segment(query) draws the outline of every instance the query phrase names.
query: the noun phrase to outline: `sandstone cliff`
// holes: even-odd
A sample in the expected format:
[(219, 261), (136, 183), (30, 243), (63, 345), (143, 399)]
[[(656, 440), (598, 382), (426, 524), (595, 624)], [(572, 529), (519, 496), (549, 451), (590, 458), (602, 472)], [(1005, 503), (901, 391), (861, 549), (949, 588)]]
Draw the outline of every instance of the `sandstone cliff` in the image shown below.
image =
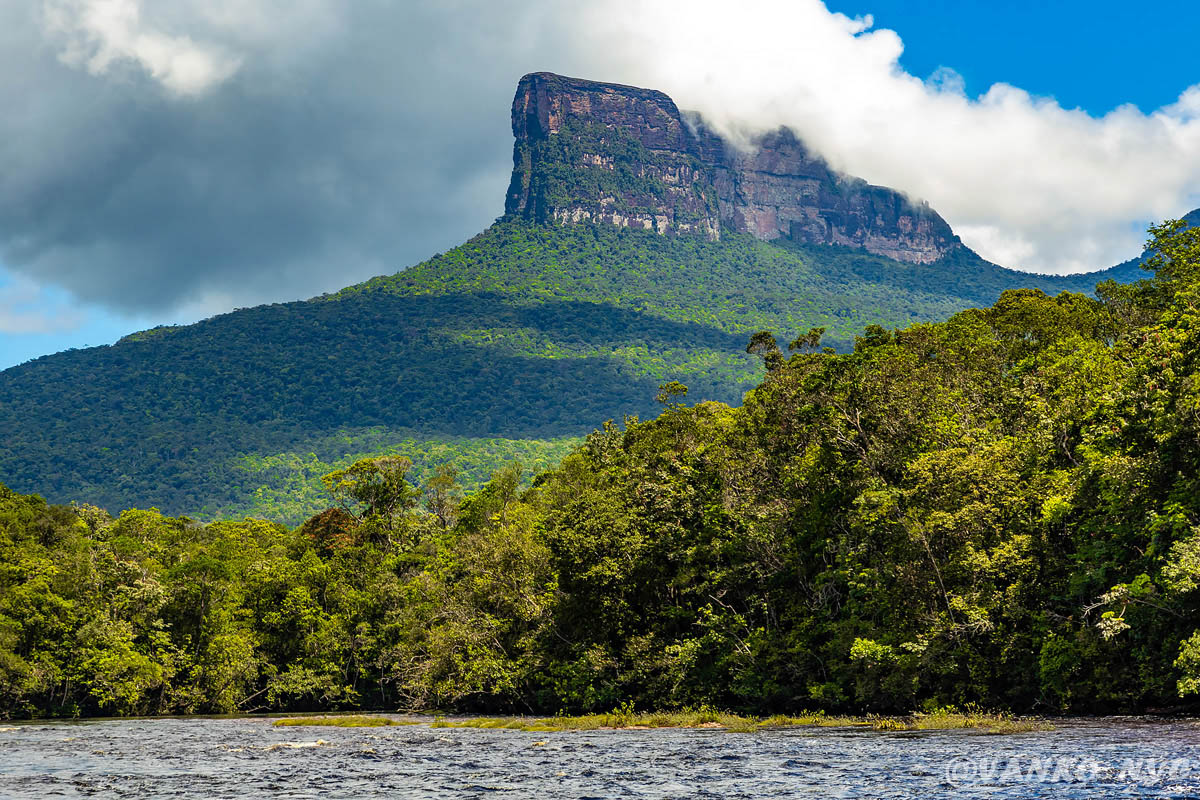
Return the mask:
[(768, 239), (785, 238), (805, 243), (847, 245), (903, 261), (922, 263), (935, 261), (962, 245), (947, 223), (925, 203), (913, 202), (893, 190), (834, 172), (790, 131), (782, 129), (759, 137), (746, 152), (723, 141), (693, 115), (683, 115), (668, 96), (656, 91), (535, 72), (520, 79), (513, 106), (514, 169), (506, 202), (506, 215), (567, 223), (587, 220), (650, 229), (666, 235), (698, 235), (718, 239), (722, 227)]

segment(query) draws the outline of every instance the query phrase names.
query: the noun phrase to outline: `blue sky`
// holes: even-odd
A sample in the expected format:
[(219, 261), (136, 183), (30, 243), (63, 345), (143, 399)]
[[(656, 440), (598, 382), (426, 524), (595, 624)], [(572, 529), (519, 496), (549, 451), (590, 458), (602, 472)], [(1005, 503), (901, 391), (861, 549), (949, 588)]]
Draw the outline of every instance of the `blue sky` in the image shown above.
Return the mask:
[(10, 271), (0, 268), (0, 296), (8, 295), (9, 322), (6, 330), (0, 332), (0, 370), (40, 356), (68, 349), (110, 344), (126, 334), (152, 325), (153, 315), (117, 314), (101, 306), (89, 306), (76, 302), (64, 291), (55, 287), (39, 288), (29, 291)]
[(1095, 2), (1008, 0), (996, 2), (933, 0), (906, 2), (900, 0), (830, 1), (828, 8), (852, 16), (872, 14), (876, 27), (896, 29), (906, 44), (901, 63), (913, 75), (926, 76), (942, 65), (951, 67), (965, 77), (968, 92), (980, 93), (996, 82), (1007, 82), (1042, 96), (1054, 96), (1064, 107), (1081, 107), (1097, 115), (1129, 102), (1148, 112), (1174, 101), (1184, 89), (1200, 81), (1200, 63), (1196, 58), (1196, 44), (1200, 31), (1195, 4), (1169, 0), (1151, 3), (1100, 1)]
[[(0, 137), (19, 146), (0, 156), (0, 201), (0, 368), (67, 348), (105, 344), (150, 325), (190, 321), (239, 306), (303, 298), (408, 265), (466, 239), (500, 213), (510, 157), (507, 108), (517, 76), (539, 69), (663, 88), (687, 106), (707, 111), (742, 100), (744, 85), (688, 84), (688, 60), (726, 54), (718, 69), (730, 74), (765, 48), (811, 50), (844, 60), (832, 76), (854, 75), (856, 60), (880, 62), (859, 77), (868, 82), (887, 74), (888, 41), (862, 36), (831, 45), (825, 10), (812, 0), (751, 0), (759, 11), (730, 18), (719, 3), (683, 16), (671, 3), (622, 5), (623, 0), (598, 0), (579, 13), (547, 0), (502, 0), (465, 15), (451, 4), (345, 5), (333, 0), (310, 0), (287, 15), (271, 15), (271, 0), (244, 0), (215, 22), (202, 0), (124, 1), (143, 10), (135, 31), (123, 20), (104, 20), (99, 0), (78, 0), (98, 13), (49, 28), (17, 0), (0, 0), (0, 98), (19, 111), (0, 123)], [(847, 92), (846, 102), (865, 106), (821, 129), (830, 109), (758, 121), (801, 126), (833, 161), (858, 174), (928, 197), (973, 247), (1010, 267), (1064, 271), (1103, 267), (1132, 255), (1147, 220), (1188, 211), (1193, 186), (1156, 163), (1153, 142), (1138, 149), (1139, 135), (1155, 132), (1151, 112), (1175, 102), (1200, 76), (1193, 54), (1200, 25), (1182, 3), (829, 1), (828, 11), (873, 16), (875, 29), (893, 29), (905, 45), (897, 68), (920, 80), (947, 66), (963, 78), (963, 118), (991, 113), (978, 98), (998, 82), (1014, 85), (1035, 97), (1013, 102), (1013, 119), (1042, 117), (1021, 130), (1033, 149), (1071, 153), (1077, 140), (1037, 142), (1061, 120), (1084, 141), (1119, 133), (1132, 170), (1108, 182), (1165, 198), (1140, 208), (1120, 198), (1094, 201), (1113, 164), (1063, 166), (1064, 182), (1080, 181), (1045, 207), (1063, 209), (1057, 227), (1044, 225), (1045, 209), (1018, 214), (1019, 198), (1048, 195), (1044, 181), (998, 186), (1012, 166), (978, 174), (967, 168), (997, 146), (937, 164), (940, 141), (922, 155), (886, 141), (854, 144), (847, 135), (891, 102), (881, 79), (879, 97)], [(764, 109), (788, 105), (811, 88), (793, 83), (752, 96)], [(1058, 241), (1082, 241), (1082, 260), (1069, 262), (1055, 248)], [(1131, 121), (1104, 116), (1127, 102), (1144, 112)], [(1040, 97), (1088, 115), (1074, 118), (1039, 106)], [(1200, 177), (1200, 145), (1187, 145), (1188, 168)], [(765, 60), (751, 81), (770, 85), (774, 62)], [(896, 131), (916, 142), (924, 137), (918, 120)], [(163, 45), (149, 52), (132, 44), (148, 37)], [(956, 180), (988, 191), (950, 192)], [(1033, 164), (1016, 146), (1004, 159)], [(152, 61), (173, 47), (187, 57)], [(724, 47), (697, 46), (723, 33)], [(923, 100), (902, 113), (920, 114)]]

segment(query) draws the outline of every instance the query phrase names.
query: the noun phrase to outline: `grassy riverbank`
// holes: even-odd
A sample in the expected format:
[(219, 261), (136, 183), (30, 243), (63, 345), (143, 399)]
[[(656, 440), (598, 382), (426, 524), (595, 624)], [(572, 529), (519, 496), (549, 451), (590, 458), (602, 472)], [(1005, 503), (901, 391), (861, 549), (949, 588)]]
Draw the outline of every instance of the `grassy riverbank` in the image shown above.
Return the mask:
[[(795, 727), (854, 727), (885, 731), (956, 729), (976, 729), (990, 733), (1012, 733), (1052, 729), (1044, 720), (1001, 714), (945, 710), (901, 716), (844, 716), (815, 713), (754, 717), (707, 709), (669, 712), (636, 712), (620, 709), (609, 713), (573, 716), (531, 717), (487, 717), (452, 719), (437, 717), (429, 725), (434, 728), (466, 728), (503, 729), (533, 732), (675, 728), (711, 728), (739, 732)], [(401, 720), (380, 716), (347, 715), (286, 718), (274, 721), (275, 726), (373, 727), (421, 724), (416, 720)]]
[(421, 724), (420, 720), (398, 719), (390, 717), (371, 715), (344, 715), (342, 716), (313, 716), (285, 718), (276, 720), (272, 723), (276, 727), (380, 727), (414, 725)]

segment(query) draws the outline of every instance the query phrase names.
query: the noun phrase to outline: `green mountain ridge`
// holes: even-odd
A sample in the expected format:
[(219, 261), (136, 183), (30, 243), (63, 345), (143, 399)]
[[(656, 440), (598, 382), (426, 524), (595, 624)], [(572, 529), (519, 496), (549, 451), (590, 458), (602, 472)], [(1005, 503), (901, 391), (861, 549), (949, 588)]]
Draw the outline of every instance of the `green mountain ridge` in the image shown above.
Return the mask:
[(297, 522), (322, 507), (319, 474), (368, 454), (396, 451), (414, 458), (418, 481), (441, 460), (457, 463), (467, 487), (476, 485), (509, 459), (521, 460), (530, 473), (550, 466), (584, 434), (605, 420), (654, 413), (657, 385), (676, 379), (690, 386), (689, 401), (714, 400), (735, 405), (762, 378), (759, 360), (743, 352), (750, 333), (767, 328), (788, 339), (817, 325), (827, 329), (826, 343), (846, 350), (866, 324), (897, 326), (945, 317), (965, 307), (990, 304), (1006, 287), (1088, 291), (1098, 277), (1130, 278), (1129, 270), (1082, 276), (1034, 276), (993, 266), (963, 248), (935, 265), (906, 264), (848, 248), (768, 242), (728, 231), (719, 241), (659, 236), (653, 232), (591, 224), (560, 226), (512, 220), (497, 223), (467, 243), (405, 271), (306, 301), (242, 309), (187, 326), (151, 329), (101, 347), (46, 356), (0, 373), (0, 479), (16, 491), (37, 491), (58, 502), (81, 501), (112, 508), (160, 504), (164, 511), (206, 518), (251, 514)]

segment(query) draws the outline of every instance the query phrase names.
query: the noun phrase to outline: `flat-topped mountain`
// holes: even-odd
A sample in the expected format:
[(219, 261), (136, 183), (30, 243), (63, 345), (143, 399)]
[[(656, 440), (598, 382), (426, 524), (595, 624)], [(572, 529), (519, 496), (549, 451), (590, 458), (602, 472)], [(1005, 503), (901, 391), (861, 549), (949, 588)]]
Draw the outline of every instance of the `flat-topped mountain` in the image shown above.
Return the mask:
[(832, 171), (823, 159), (809, 151), (791, 130), (783, 129), (757, 137), (745, 149), (726, 142), (696, 115), (681, 113), (669, 96), (657, 91), (536, 73), (521, 78), (513, 104), (514, 170), (506, 202), (506, 215), (542, 222), (575, 223), (589, 221), (639, 227), (666, 235), (696, 235), (719, 239), (722, 228), (768, 240), (781, 238), (803, 243), (856, 247), (903, 262), (932, 263), (963, 246), (948, 224), (925, 203), (914, 203), (898, 192)]
[(772, 329), (783, 343), (817, 325), (826, 329), (825, 344), (847, 349), (867, 324), (895, 326), (945, 318), (966, 307), (990, 305), (1005, 288), (1090, 291), (1098, 279), (1139, 277), (1135, 262), (1105, 273), (1054, 277), (1014, 272), (985, 261), (961, 244), (937, 213), (892, 191), (837, 174), (787, 130), (765, 135), (749, 151), (734, 148), (659, 92), (536, 74), (521, 79), (514, 103), (515, 165), (502, 219), (466, 243), (417, 266), (310, 300), (243, 309), (192, 325), (137, 332), (110, 346), (62, 352), (0, 372), (0, 483), (59, 502), (92, 502), (114, 510), (155, 504), (168, 513), (213, 517), (248, 513), (296, 523), (325, 505), (319, 476), (367, 455), (389, 452), (413, 457), (419, 481), (432, 463), (455, 462), (470, 485), (514, 457), (532, 471), (548, 466), (582, 436), (607, 420), (656, 413), (656, 387), (674, 379), (688, 385), (687, 401), (714, 400), (735, 404), (761, 380), (761, 362), (744, 351), (753, 332)]

